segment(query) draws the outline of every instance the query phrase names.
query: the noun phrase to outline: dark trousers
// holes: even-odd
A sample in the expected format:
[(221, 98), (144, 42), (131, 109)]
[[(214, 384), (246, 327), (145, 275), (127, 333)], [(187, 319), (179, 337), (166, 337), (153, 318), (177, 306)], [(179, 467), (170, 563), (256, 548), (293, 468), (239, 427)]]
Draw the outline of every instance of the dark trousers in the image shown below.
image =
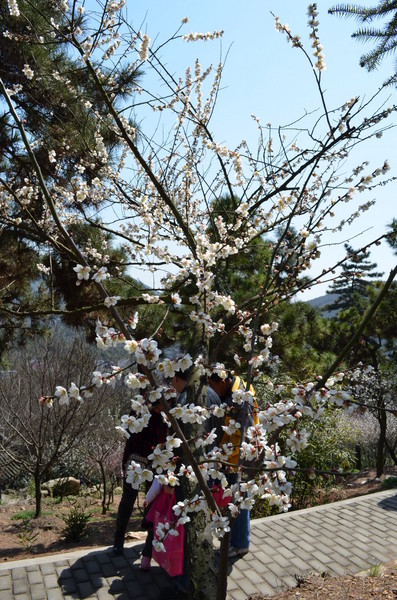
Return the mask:
[(154, 536), (153, 527), (150, 527), (148, 530), (147, 535), (144, 546), (142, 550), (142, 556), (144, 556), (150, 558), (152, 557), (153, 544), (153, 540)]
[(124, 539), (129, 520), (131, 516), (136, 498), (138, 494), (138, 490), (134, 488), (123, 479), (123, 490), (122, 495), (118, 509), (114, 542), (114, 547), (121, 550), (124, 545)]

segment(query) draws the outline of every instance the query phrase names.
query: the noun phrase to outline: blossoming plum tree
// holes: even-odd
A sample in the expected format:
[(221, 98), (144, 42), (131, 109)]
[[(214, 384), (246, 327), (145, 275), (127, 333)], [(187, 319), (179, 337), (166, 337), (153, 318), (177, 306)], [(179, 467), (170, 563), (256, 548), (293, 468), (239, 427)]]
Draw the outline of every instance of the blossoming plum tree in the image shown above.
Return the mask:
[[(29, 130), (19, 98), (24, 86), (0, 84), (4, 108), (3, 126), (16, 132), (17, 153), (2, 156), (7, 165), (24, 157), (23, 176), (16, 169), (0, 180), (0, 216), (2, 224), (25, 235), (34, 230), (36, 246), (44, 257), (38, 267), (40, 275), (51, 289), (51, 262), (44, 255), (44, 248), (73, 262), (77, 285), (90, 287), (92, 304), (79, 308), (79, 314), (96, 315), (96, 341), (101, 348), (121, 346), (126, 358), (107, 372), (94, 371), (91, 380), (79, 387), (62, 381), (43, 402), (81, 402), (95, 389), (119, 379), (130, 389), (134, 416), (124, 416), (120, 428), (127, 436), (144, 428), (150, 419), (149, 404), (159, 400), (170, 429), (166, 443), (153, 450), (151, 470), (132, 462), (127, 477), (134, 487), (157, 476), (163, 484), (183, 487), (184, 499), (173, 508), (178, 524), (186, 524), (191, 597), (225, 599), (230, 526), (242, 508), (250, 508), (258, 496), (287, 511), (291, 489), (288, 474), (296, 468), (295, 454), (307, 444), (307, 434), (301, 417), (318, 418), (327, 404), (349, 408), (350, 396), (339, 387), (344, 375), (332, 375), (336, 365), (316, 380), (285, 387), (274, 385), (274, 402), (261, 407), (258, 426), (246, 427), (246, 417), (222, 427), (229, 433), (237, 429), (241, 432), (237, 483), (229, 487), (225, 476), (233, 449), (228, 445), (219, 447), (215, 432), (205, 427), (210, 417), (225, 417), (227, 406), (206, 406), (206, 377), (214, 372), (224, 379), (230, 366), (221, 361), (222, 351), (231, 339), (240, 341), (234, 367), (246, 380), (246, 389), (234, 394), (233, 402), (244, 407), (245, 416), (254, 403), (250, 386), (271, 363), (272, 338), (279, 326), (266, 318), (270, 308), (293, 297), (301, 289), (315, 284), (320, 278), (300, 278), (320, 254), (323, 237), (328, 231), (339, 230), (372, 206), (373, 201), (357, 203), (356, 196), (386, 182), (387, 161), (369, 173), (365, 162), (354, 167), (348, 178), (339, 171), (359, 142), (381, 136), (395, 108), (382, 108), (369, 115), (369, 105), (354, 97), (337, 109), (329, 110), (321, 84), (325, 58), (319, 40), (316, 4), (309, 7), (309, 27), (313, 53), (276, 18), (276, 28), (307, 57), (322, 108), (322, 116), (308, 116), (300, 131), (275, 129), (252, 116), (260, 140), (254, 150), (243, 140), (236, 148), (217, 141), (211, 127), (224, 66), (203, 68), (198, 60), (180, 77), (171, 73), (163, 56), (169, 45), (220, 39), (224, 32), (185, 33), (187, 18), (170, 39), (152, 44), (150, 38), (126, 19), (124, 0), (97, 5), (85, 16), (83, 2), (54, 1), (51, 13), (42, 12), (37, 30), (31, 31), (23, 12), (35, 8), (28, 0), (7, 0), (12, 24), (3, 34), (12, 44), (34, 39), (33, 53), (54, 44), (61, 44), (84, 73), (89, 87), (59, 68), (56, 59), (45, 73), (35, 70), (39, 62), (22, 66), (27, 81), (53, 80), (67, 90), (79, 120), (75, 132), (86, 144), (86, 153), (76, 153), (74, 175), (65, 181), (59, 176), (70, 167), (71, 148), (60, 122), (56, 149), (47, 146), (45, 113), (41, 129)], [(254, 267), (263, 270), (262, 284), (237, 306), (232, 293), (224, 294), (213, 285), (217, 269), (239, 254), (249, 253), (259, 238), (269, 240), (264, 263)], [(162, 327), (174, 315), (194, 333), (191, 351), (169, 359), (158, 344)], [(153, 286), (120, 296), (115, 285), (128, 265), (153, 274)], [(52, 296), (47, 309), (18, 311), (11, 302), (1, 304), (0, 311), (19, 319), (48, 314), (68, 314), (62, 303)], [(141, 306), (159, 307), (162, 317), (142, 340), (134, 335)], [(191, 371), (185, 404), (170, 407), (168, 401), (177, 394), (166, 382), (178, 371)], [(110, 233), (128, 258), (122, 269), (110, 264), (106, 240)], [(77, 244), (72, 233), (74, 224), (83, 222), (96, 229), (96, 238)], [(216, 505), (208, 484), (210, 479), (220, 484), (231, 501), (222, 509)], [(144, 72), (141, 85), (122, 87), (121, 69), (126, 73)], [(345, 202), (353, 205), (349, 218), (335, 223), (335, 213)], [(220, 571), (215, 568), (212, 538), (221, 539)], [(214, 209), (220, 197), (230, 197), (227, 217)], [(36, 158), (38, 150), (49, 156), (45, 174)], [(85, 137), (84, 115), (94, 129), (93, 141)], [(280, 431), (286, 438), (284, 454), (279, 443)], [(162, 125), (151, 127), (153, 111)], [(336, 268), (331, 259), (326, 275)], [(117, 138), (118, 145), (112, 148), (108, 141)], [(279, 279), (280, 270), (289, 274)]]

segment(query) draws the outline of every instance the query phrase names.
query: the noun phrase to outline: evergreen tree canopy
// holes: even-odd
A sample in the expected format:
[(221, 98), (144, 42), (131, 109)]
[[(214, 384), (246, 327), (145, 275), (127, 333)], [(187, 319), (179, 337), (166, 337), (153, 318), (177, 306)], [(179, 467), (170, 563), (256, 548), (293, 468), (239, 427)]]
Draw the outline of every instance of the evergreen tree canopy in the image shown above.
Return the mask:
[(377, 267), (376, 263), (372, 263), (368, 260), (370, 255), (368, 250), (355, 251), (349, 244), (345, 244), (345, 248), (347, 253), (348, 258), (342, 267), (341, 277), (331, 285), (327, 293), (333, 293), (338, 295), (337, 299), (327, 307), (330, 310), (345, 310), (354, 307), (362, 313), (365, 309), (368, 303), (368, 287), (372, 279), (381, 277), (384, 274), (373, 270)]
[(388, 241), (389, 245), (393, 248), (396, 254), (397, 254), (397, 220), (396, 218), (392, 220), (392, 221), (388, 226), (390, 229), (390, 235), (388, 239)]
[[(7, 2), (0, 3), (0, 78), (11, 94), (15, 108), (19, 113), (36, 162), (49, 190), (61, 205), (67, 202), (87, 218), (88, 224), (81, 228), (72, 224), (70, 228), (81, 247), (92, 248), (92, 241), (109, 246), (107, 270), (125, 279), (119, 284), (125, 287), (135, 283), (126, 276), (125, 256), (111, 245), (111, 235), (101, 231), (94, 213), (105, 198), (100, 194), (93, 200), (84, 196), (84, 186), (100, 181), (121, 146), (119, 137), (107, 123), (108, 111), (102, 96), (87, 72), (87, 65), (67, 49), (69, 32), (78, 30), (89, 39), (89, 30), (82, 12), (66, 12), (53, 0), (38, 0), (33, 4), (26, 0), (19, 0), (19, 18), (12, 15)], [(0, 187), (11, 195), (0, 215), (0, 248), (1, 254), (0, 303), (6, 305), (12, 295), (14, 308), (23, 311), (29, 307), (39, 311), (48, 299), (55, 310), (65, 305), (69, 311), (99, 300), (98, 293), (90, 289), (77, 288), (72, 280), (75, 259), (60, 239), (49, 252), (51, 243), (44, 229), (49, 215), (41, 193), (19, 196), (14, 192), (30, 179), (32, 158), (27, 151), (16, 128), (11, 126), (12, 120), (9, 109), (2, 100), (0, 106)], [(133, 94), (139, 74), (137, 69), (118, 67), (117, 72), (99, 64), (100, 54), (94, 64), (101, 71), (104, 88), (118, 107), (126, 96)], [(2, 353), (16, 332), (15, 318), (3, 317), (1, 321)], [(37, 279), (41, 279), (36, 262), (42, 263), (44, 284), (38, 289)], [(20, 331), (25, 331), (35, 323), (30, 319)], [(71, 319), (76, 324), (82, 316)], [(32, 219), (25, 218), (27, 211)]]
[[(329, 9), (329, 13), (347, 17), (354, 17), (361, 23), (365, 25), (379, 19), (386, 19), (383, 27), (360, 27), (357, 31), (352, 34), (352, 37), (364, 42), (373, 41), (376, 45), (374, 49), (362, 55), (360, 61), (360, 65), (370, 71), (376, 69), (385, 56), (395, 52), (397, 47), (397, 0), (382, 0), (374, 7), (364, 7), (356, 5), (344, 4), (338, 5)], [(389, 83), (395, 83), (397, 75), (397, 63), (396, 61), (395, 73)]]

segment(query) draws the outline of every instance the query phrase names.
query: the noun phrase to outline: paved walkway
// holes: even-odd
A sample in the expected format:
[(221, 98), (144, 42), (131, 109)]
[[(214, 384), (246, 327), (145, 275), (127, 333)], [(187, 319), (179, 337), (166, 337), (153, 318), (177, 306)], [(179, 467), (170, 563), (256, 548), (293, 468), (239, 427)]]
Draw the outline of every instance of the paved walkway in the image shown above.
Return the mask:
[[(228, 589), (228, 600), (246, 600), (250, 594), (259, 593), (270, 595), (296, 584), (296, 576), (314, 572), (327, 572), (331, 574), (353, 574), (368, 569), (373, 565), (385, 563), (397, 559), (397, 490), (390, 490), (327, 505), (251, 521), (251, 552), (231, 565)], [(157, 600), (164, 597), (164, 589), (171, 585), (168, 576), (155, 565), (148, 574), (139, 571), (139, 560), (142, 543), (138, 542), (128, 547), (124, 557), (113, 557), (110, 548), (100, 548), (90, 551), (78, 552), (0, 564), (0, 600), (60, 600), (65, 599), (130, 600)]]

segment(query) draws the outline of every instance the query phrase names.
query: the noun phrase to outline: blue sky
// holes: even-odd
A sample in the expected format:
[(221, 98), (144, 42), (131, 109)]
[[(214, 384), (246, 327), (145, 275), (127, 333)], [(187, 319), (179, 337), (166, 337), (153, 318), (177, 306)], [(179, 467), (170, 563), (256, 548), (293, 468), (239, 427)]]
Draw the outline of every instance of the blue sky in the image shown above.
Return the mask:
[[(182, 54), (180, 44), (175, 44), (175, 50), (167, 49), (165, 59), (171, 71), (180, 75), (198, 56), (202, 65), (215, 64), (227, 55), (222, 87), (212, 125), (216, 140), (233, 148), (243, 138), (254, 146), (257, 133), (251, 118), (252, 112), (261, 118), (262, 123), (270, 122), (275, 126), (289, 123), (320, 106), (320, 100), (309, 65), (300, 51), (289, 46), (283, 36), (275, 30), (272, 13), (279, 15), (281, 23), (289, 23), (292, 33), (300, 35), (307, 49), (310, 50), (307, 23), (307, 4), (298, 0), (269, 1), (263, 0), (214, 0), (210, 1), (172, 0), (165, 2), (150, 0), (139, 2), (128, 0), (129, 15), (136, 27), (146, 31), (150, 38), (163, 41), (177, 29), (183, 17), (189, 17), (189, 22), (183, 32), (196, 31), (226, 30), (222, 42), (184, 44)], [(351, 34), (358, 25), (353, 19), (342, 19), (328, 14), (328, 8), (335, 3), (321, 0), (317, 3), (319, 10), (319, 32), (324, 51), (327, 69), (322, 77), (326, 100), (331, 108), (336, 108), (355, 95), (368, 100), (392, 71), (394, 67), (393, 58), (386, 59), (378, 71), (370, 73), (359, 67), (359, 56), (371, 47), (351, 39)], [(321, 259), (313, 269), (314, 274), (344, 255), (343, 242), (356, 235), (351, 243), (356, 249), (384, 232), (386, 224), (395, 216), (397, 186), (394, 182), (384, 188), (380, 188), (360, 197), (360, 202), (376, 198), (376, 206), (357, 223), (339, 237), (332, 240), (335, 244), (324, 250)], [(368, 143), (359, 158), (368, 160), (372, 169), (381, 166), (385, 159), (389, 159), (392, 175), (397, 173), (397, 158), (394, 153), (396, 132), (392, 128), (380, 141)], [(386, 276), (397, 260), (386, 244), (371, 251), (371, 258)], [(301, 299), (308, 299), (323, 294), (327, 286), (323, 284), (304, 294)], [(389, 87), (390, 104), (397, 101), (397, 90)]]

